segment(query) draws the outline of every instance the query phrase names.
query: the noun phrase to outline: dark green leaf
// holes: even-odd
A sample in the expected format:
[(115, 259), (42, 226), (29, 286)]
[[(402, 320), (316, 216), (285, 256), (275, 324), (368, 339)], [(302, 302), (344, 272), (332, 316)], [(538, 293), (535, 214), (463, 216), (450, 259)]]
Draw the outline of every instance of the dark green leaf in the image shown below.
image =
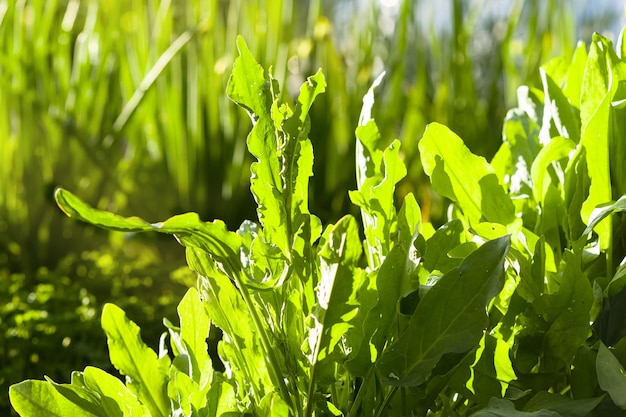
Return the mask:
[(377, 363), (377, 370), (385, 383), (395, 385), (419, 385), (426, 381), (432, 370), (443, 355), (449, 353), (461, 353), (469, 351), (477, 346), (488, 323), (486, 307), (502, 286), (504, 277), (504, 261), (510, 245), (508, 236), (486, 243), (467, 257), (459, 267), (444, 275), (420, 302), (415, 313), (411, 318), (408, 329), (400, 336), (398, 340), (386, 349)]
[(621, 408), (626, 410), (626, 374), (624, 367), (604, 344), (600, 342), (596, 363), (597, 374), (600, 387), (610, 395), (614, 403)]

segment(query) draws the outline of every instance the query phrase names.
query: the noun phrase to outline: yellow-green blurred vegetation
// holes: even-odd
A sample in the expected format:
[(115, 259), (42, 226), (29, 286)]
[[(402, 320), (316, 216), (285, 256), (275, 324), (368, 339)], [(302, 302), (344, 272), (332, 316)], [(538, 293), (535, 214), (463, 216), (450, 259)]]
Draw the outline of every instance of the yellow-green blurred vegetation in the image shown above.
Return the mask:
[(55, 207), (52, 195), (55, 186), (63, 186), (100, 208), (155, 220), (194, 210), (204, 219), (222, 218), (232, 230), (256, 212), (249, 190), (249, 163), (244, 141), (250, 126), (249, 117), (228, 100), (224, 92), (236, 51), (234, 38), (241, 33), (255, 56), (285, 87), (283, 94), (292, 95), (306, 77), (323, 67), (329, 87), (312, 109), (312, 139), (316, 154), (310, 209), (326, 223), (351, 210), (346, 190), (354, 188), (354, 137), (363, 95), (380, 71), (388, 71), (374, 112), (383, 136), (400, 138), (409, 175), (400, 186), (400, 193), (415, 192), (425, 216), (436, 222), (444, 217), (445, 205), (428, 187), (419, 162), (417, 141), (429, 121), (443, 122), (462, 137), (473, 152), (491, 158), (500, 145), (502, 122), (507, 109), (515, 103), (517, 85), (538, 83), (538, 66), (553, 56), (571, 55), (577, 36), (590, 35), (582, 29), (607, 30), (616, 14), (597, 14), (595, 23), (576, 20), (575, 4), (553, 0), (517, 0), (503, 3), (499, 12), (489, 11), (487, 1), (450, 0), (436, 10), (429, 1), (181, 0), (102, 1), (78, 0), (0, 0), (0, 386), (4, 392), (0, 406), (7, 410), (6, 386), (26, 378), (40, 378), (45, 374), (60, 382), (69, 380), (71, 370), (90, 364), (108, 367), (105, 339), (99, 325), (100, 307), (113, 300), (141, 325), (147, 341), (158, 341), (162, 316), (175, 316), (175, 306), (192, 278), (184, 268), (184, 251), (167, 239), (106, 233), (67, 218)]

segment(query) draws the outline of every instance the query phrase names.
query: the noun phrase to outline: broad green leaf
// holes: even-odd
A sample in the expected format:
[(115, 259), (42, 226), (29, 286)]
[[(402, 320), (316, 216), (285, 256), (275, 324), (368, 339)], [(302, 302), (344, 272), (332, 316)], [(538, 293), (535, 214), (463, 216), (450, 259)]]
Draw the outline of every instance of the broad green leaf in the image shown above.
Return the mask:
[(11, 404), (16, 411), (23, 417), (35, 417), (39, 416), (62, 417), (70, 416), (85, 417), (102, 417), (104, 414), (91, 412), (71, 401), (57, 391), (51, 383), (44, 381), (27, 380), (20, 383), (12, 385), (9, 389), (9, 396)]
[(117, 405), (109, 403), (103, 404), (100, 398), (96, 393), (89, 389), (83, 383), (79, 383), (73, 374), (72, 384), (59, 384), (53, 381), (50, 377), (44, 376), (46, 380), (57, 392), (70, 401), (79, 406), (83, 410), (98, 415), (105, 416), (105, 411), (113, 411), (114, 415), (118, 415), (122, 412)]
[(485, 221), (507, 225), (515, 220), (513, 203), (506, 194), (496, 175), (495, 171), (484, 158), (472, 154), (459, 137), (446, 127), (437, 123), (430, 123), (419, 143), (421, 159), (424, 170), (431, 178), (432, 186), (441, 195), (448, 198), (457, 203), (471, 224)]
[(105, 304), (102, 314), (102, 326), (107, 336), (111, 362), (122, 374), (127, 376), (127, 386), (150, 411), (152, 416), (168, 416), (170, 410), (167, 392), (167, 376), (160, 364), (155, 352), (144, 344), (139, 333), (139, 327), (133, 322), (127, 318), (125, 313), (118, 307), (112, 304)]
[(600, 341), (596, 362), (596, 368), (598, 380), (601, 389), (608, 393), (615, 404), (619, 407), (626, 410), (626, 374), (624, 367), (604, 344)]
[(98, 368), (92, 367), (86, 367), (83, 373), (83, 378), (85, 386), (100, 396), (102, 407), (108, 417), (117, 415), (122, 416), (142, 416), (150, 414), (148, 409), (143, 405), (139, 401), (135, 395), (117, 378), (109, 374)]
[(587, 50), (584, 42), (579, 42), (574, 52), (571, 62), (568, 66), (565, 85), (560, 86), (563, 90), (563, 92), (572, 106), (579, 110), (580, 108), (581, 90), (587, 59)]
[(581, 215), (582, 207), (587, 196), (590, 184), (586, 162), (585, 150), (583, 147), (581, 151), (572, 156), (565, 171), (564, 196), (564, 200), (567, 212), (566, 219), (563, 223), (563, 225), (569, 246), (581, 236), (586, 226), (583, 222)]
[[(589, 195), (582, 208), (582, 218), (587, 224), (593, 208), (612, 200), (610, 169), (610, 145), (612, 141), (611, 118), (611, 104), (620, 80), (626, 79), (626, 63), (621, 62), (613, 50), (611, 42), (598, 34), (594, 34), (586, 66), (581, 97), (581, 115), (582, 127), (581, 144), (585, 147), (589, 176), (591, 180)], [(610, 244), (611, 225), (609, 220), (599, 223), (595, 230), (599, 236), (601, 249), (607, 249)]]
[(509, 382), (517, 379), (511, 367), (509, 356), (509, 349), (506, 343), (486, 333), (481, 341), (476, 354), (476, 359), (474, 363), (471, 367), (471, 372), (466, 380), (465, 385), (474, 395), (477, 402), (481, 404), (486, 404), (491, 397), (502, 397), (505, 393)]
[(572, 362), (571, 383), (572, 394), (574, 398), (590, 398), (595, 396), (599, 387), (596, 368), (597, 356), (597, 352), (587, 345), (583, 345), (578, 350)]
[[(310, 122), (308, 113), (316, 97), (325, 91), (326, 82), (320, 69), (316, 74), (308, 78), (301, 88), (294, 113), (289, 117), (283, 120), (280, 129), (284, 136), (284, 144), (282, 150), (282, 155), (283, 164), (281, 174), (284, 178), (284, 196), (290, 223), (290, 236), (295, 233), (303, 222), (308, 222), (308, 217), (302, 215), (308, 214), (308, 195), (309, 179), (313, 174), (313, 149), (308, 136), (310, 129)], [(316, 218), (315, 223), (320, 223)]]
[(391, 324), (396, 316), (397, 304), (402, 294), (405, 264), (407, 259), (407, 252), (400, 246), (395, 246), (375, 273), (370, 274), (370, 280), (375, 278), (378, 298), (372, 309), (367, 312), (363, 321), (360, 340), (351, 341), (351, 349), (346, 366), (355, 375), (364, 376), (375, 361), (380, 357), (386, 342), (391, 337)]
[(486, 407), (470, 415), (470, 417), (565, 417), (555, 411), (547, 410), (547, 409), (530, 412), (524, 411), (519, 411), (515, 409), (515, 405), (510, 400), (504, 399), (493, 398)]
[(190, 416), (195, 414), (207, 404), (207, 394), (210, 388), (209, 383), (201, 387), (185, 373), (176, 371), (171, 372), (168, 388), (168, 395), (172, 403), (172, 415), (178, 415), (181, 413), (185, 416)]
[(543, 391), (540, 391), (528, 401), (524, 407), (524, 411), (537, 412), (544, 410), (549, 410), (557, 412), (560, 416), (575, 417), (585, 417), (600, 404), (604, 396), (593, 398), (578, 399), (574, 400), (564, 396)]
[(477, 347), (488, 322), (486, 307), (502, 286), (504, 275), (504, 261), (510, 245), (508, 236), (484, 244), (466, 258), (460, 266), (444, 275), (419, 303), (416, 311), (410, 320), (408, 328), (398, 339), (385, 350), (377, 363), (377, 370), (386, 384), (405, 386), (415, 386), (425, 382), (441, 357), (449, 353), (464, 353)]
[(190, 376), (192, 380), (199, 384), (206, 384), (212, 370), (211, 362), (208, 352), (208, 347), (206, 341), (209, 333), (210, 321), (206, 311), (197, 291), (195, 288), (190, 288), (181, 301), (177, 309), (180, 320), (180, 324), (181, 330), (180, 335), (182, 340), (186, 342), (187, 353), (190, 357), (192, 367)]
[[(400, 245), (406, 250), (410, 250), (416, 237), (421, 231), (421, 211), (419, 206), (412, 193), (406, 195), (397, 217), (398, 229), (398, 240)], [(417, 255), (421, 256), (422, 254)]]

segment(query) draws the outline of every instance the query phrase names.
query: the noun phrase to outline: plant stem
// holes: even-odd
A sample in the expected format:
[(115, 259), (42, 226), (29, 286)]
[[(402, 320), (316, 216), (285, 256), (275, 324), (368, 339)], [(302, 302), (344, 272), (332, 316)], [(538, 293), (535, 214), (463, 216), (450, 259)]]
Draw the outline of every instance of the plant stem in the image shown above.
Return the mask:
[(252, 299), (247, 289), (243, 283), (239, 274), (234, 274), (235, 281), (251, 316), (254, 324), (260, 337), (262, 345), (266, 355), (266, 359), (268, 363), (268, 367), (283, 398), (290, 403), (290, 407), (297, 412), (299, 409), (295, 405), (287, 387), (281, 375), (279, 363), (275, 355), (271, 345), (265, 328), (262, 323)]
[(396, 392), (398, 387), (396, 386), (392, 386), (391, 389), (385, 397), (381, 406), (378, 410), (376, 417), (380, 417), (384, 414), (382, 414), (386, 407), (388, 403)]
[(366, 390), (366, 388), (373, 373), (374, 367), (373, 363), (368, 372), (364, 378), (356, 397), (349, 412), (348, 417), (355, 417), (359, 408), (360, 404), (361, 403)]

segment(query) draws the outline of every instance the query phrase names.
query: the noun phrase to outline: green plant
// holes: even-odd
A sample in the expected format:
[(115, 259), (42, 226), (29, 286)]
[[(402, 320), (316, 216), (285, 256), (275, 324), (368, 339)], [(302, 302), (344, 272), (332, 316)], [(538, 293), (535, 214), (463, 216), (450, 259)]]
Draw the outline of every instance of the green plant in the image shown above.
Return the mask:
[[(378, 78), (366, 96), (356, 134), (357, 189), (349, 197), (361, 210), (364, 240), (354, 217), (348, 215), (325, 228), (308, 209), (308, 184), (314, 162), (307, 115), (314, 100), (327, 87), (320, 71), (303, 83), (295, 108), (281, 101), (278, 82), (257, 64), (241, 37), (238, 41), (239, 53), (228, 86), (228, 97), (248, 111), (253, 121), (247, 147), (256, 160), (252, 166), (251, 189), (257, 203), (258, 223), (246, 221), (233, 233), (221, 221), (203, 222), (192, 212), (156, 224), (97, 210), (62, 188), (56, 191), (57, 203), (69, 216), (117, 231), (155, 231), (172, 234), (187, 248), (187, 262), (198, 274), (197, 289), (190, 289), (179, 305), (180, 327), (167, 322), (172, 358), (162, 343), (158, 353), (144, 346), (137, 328), (118, 307), (110, 304), (103, 309), (102, 324), (108, 339), (111, 362), (127, 377), (126, 384), (92, 367), (73, 374), (71, 384), (27, 380), (10, 388), (10, 398), (16, 410), (24, 416), (46, 411), (64, 415), (341, 415), (574, 416), (624, 414), (626, 346), (618, 305), (625, 292), (623, 227), (626, 198), (622, 182), (626, 157), (623, 107), (626, 66), (607, 40), (595, 34), (588, 54), (581, 45), (571, 61), (555, 60), (542, 67), (543, 90), (520, 88), (518, 108), (510, 111), (504, 124), (504, 143), (491, 163), (471, 153), (460, 138), (442, 124), (430, 124), (419, 144), (422, 164), (436, 191), (451, 200), (450, 220), (438, 230), (421, 220), (420, 208), (410, 193), (396, 211), (393, 189), (407, 172), (399, 156), (399, 141), (384, 142), (371, 115)], [(226, 371), (214, 371), (205, 340), (213, 323), (225, 333), (218, 350)]]

